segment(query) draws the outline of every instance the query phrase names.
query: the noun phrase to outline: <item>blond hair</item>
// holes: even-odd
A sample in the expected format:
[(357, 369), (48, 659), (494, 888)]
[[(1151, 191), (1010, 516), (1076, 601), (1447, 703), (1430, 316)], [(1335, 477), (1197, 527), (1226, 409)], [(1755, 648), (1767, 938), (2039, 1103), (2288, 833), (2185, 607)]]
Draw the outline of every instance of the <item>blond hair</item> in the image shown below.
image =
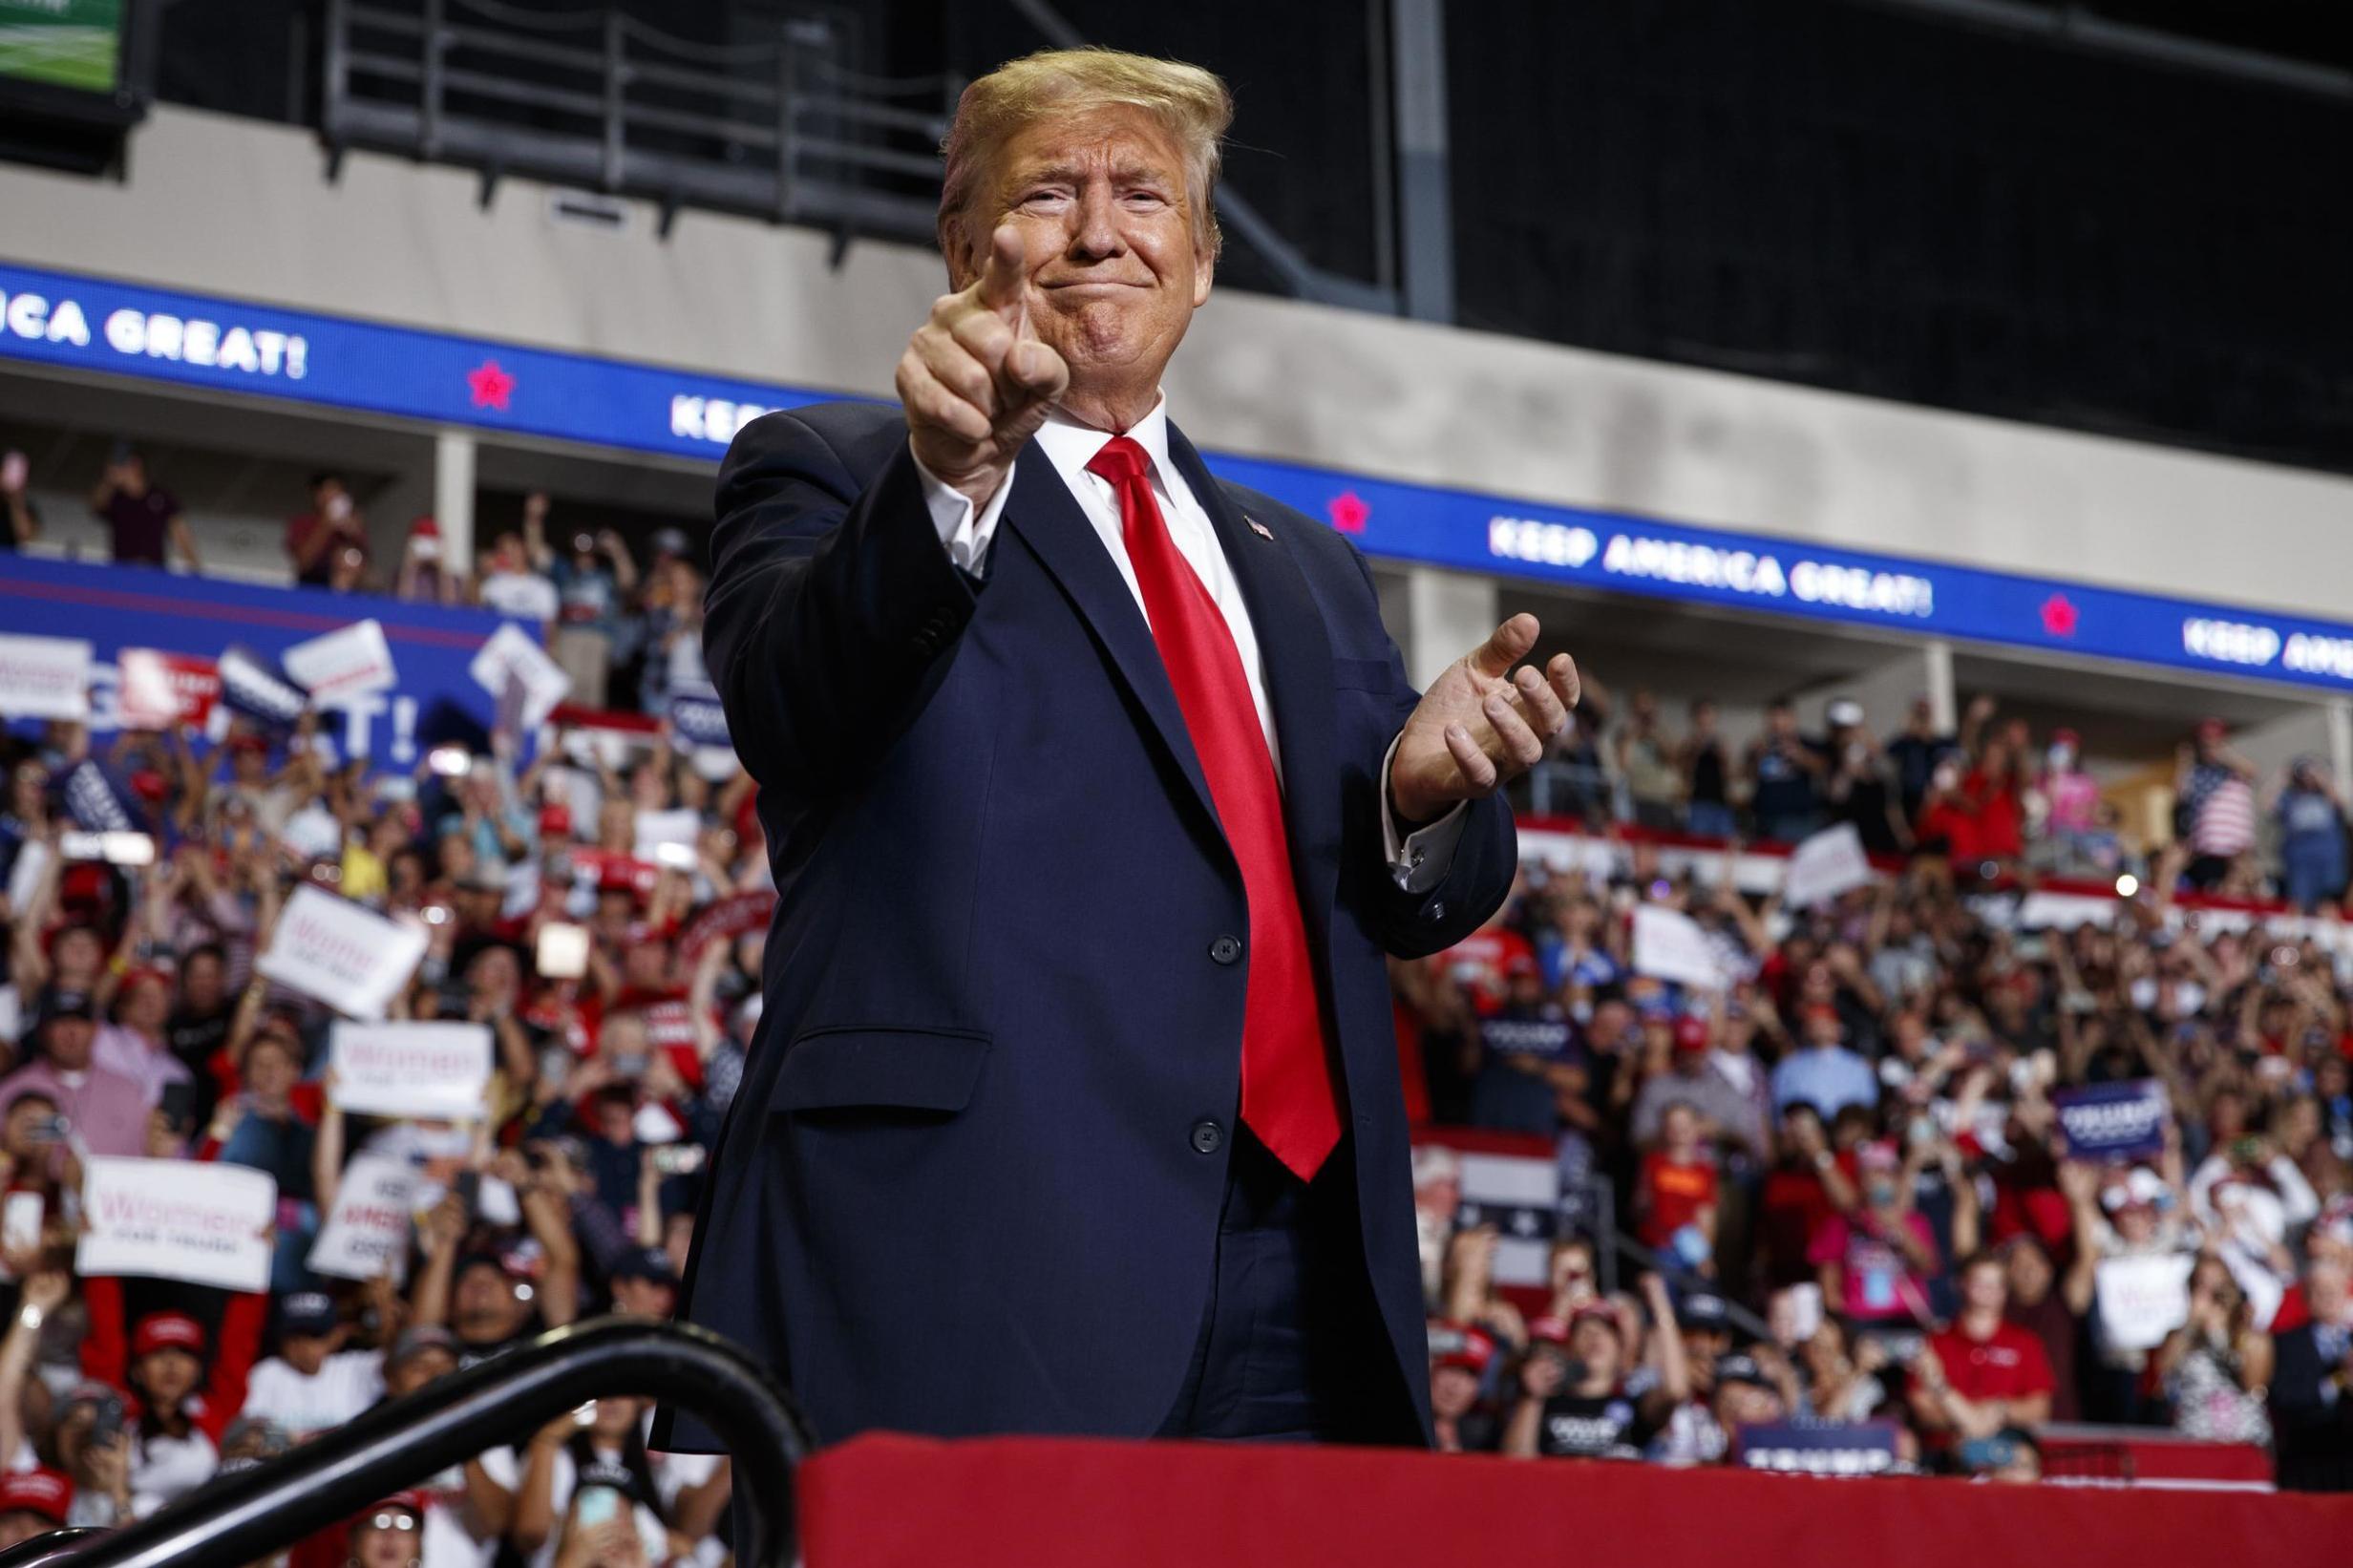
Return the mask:
[(1181, 149), (1197, 245), (1205, 259), (1215, 259), (1221, 241), (1214, 211), (1214, 189), (1221, 165), (1220, 140), (1233, 117), (1233, 98), (1220, 77), (1198, 66), (1095, 47), (1042, 51), (1009, 62), (966, 85), (941, 150), (945, 164), (938, 221), (939, 245), (953, 266), (955, 240), (991, 163), (1017, 131), (1049, 115), (1069, 116), (1118, 105), (1140, 109), (1156, 119)]

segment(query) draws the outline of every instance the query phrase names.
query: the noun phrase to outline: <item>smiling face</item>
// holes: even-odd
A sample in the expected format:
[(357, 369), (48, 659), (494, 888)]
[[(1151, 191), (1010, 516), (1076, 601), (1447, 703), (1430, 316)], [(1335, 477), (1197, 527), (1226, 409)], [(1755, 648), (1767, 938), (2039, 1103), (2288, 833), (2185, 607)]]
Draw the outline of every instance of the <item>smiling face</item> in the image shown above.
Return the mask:
[(1008, 138), (962, 225), (962, 246), (949, 265), (959, 289), (975, 282), (992, 232), (1010, 224), (1020, 237), (1028, 321), (1040, 339), (1058, 351), (1071, 370), (1071, 400), (1147, 400), (1211, 286), (1212, 261), (1178, 142), (1154, 117), (1138, 109), (1115, 105), (1027, 124)]

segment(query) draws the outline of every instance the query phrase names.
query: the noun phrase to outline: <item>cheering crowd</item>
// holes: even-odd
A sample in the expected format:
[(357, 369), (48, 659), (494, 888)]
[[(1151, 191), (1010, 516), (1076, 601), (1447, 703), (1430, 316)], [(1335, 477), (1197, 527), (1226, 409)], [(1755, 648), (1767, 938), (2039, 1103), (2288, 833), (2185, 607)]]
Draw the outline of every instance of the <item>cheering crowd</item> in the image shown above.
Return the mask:
[[(309, 717), (280, 733), (243, 720), (208, 753), (185, 734), (124, 733), (102, 745), (72, 723), (12, 747), (0, 833), (0, 878), (10, 886), (8, 980), (19, 1022), (0, 1096), (1, 1264), (15, 1308), (0, 1348), (0, 1545), (62, 1523), (107, 1525), (145, 1515), (221, 1473), (275, 1452), (551, 1327), (607, 1310), (661, 1317), (671, 1312), (705, 1155), (735, 1085), (758, 1006), (759, 959), (773, 897), (745, 777), (652, 737), (551, 752), (518, 769), (502, 740), (473, 755), (442, 747), (406, 774), (334, 764)], [(724, 1460), (647, 1451), (647, 1405), (625, 1398), (383, 1503), (296, 1553), (297, 1562), (532, 1563), (537, 1568), (718, 1560), (731, 1475)], [(468, 1021), (491, 1031), (496, 1066), (477, 1117), (441, 1120), (348, 1113), (328, 1070), (332, 1010), (255, 972), (292, 894), (328, 891), (426, 932), (426, 952), (387, 1009), (392, 1021)], [(86, 1162), (101, 1157), (227, 1163), (266, 1172), (278, 1192), (267, 1290), (254, 1293), (74, 1271)], [(313, 1266), (322, 1229), (368, 1155), (412, 1173), (413, 1237), (366, 1279)], [(59, 783), (94, 755), (127, 783), (158, 827), (150, 864), (117, 864), (77, 841)], [(692, 826), (655, 854), (637, 836), (647, 818)]]
[[(1603, 852), (1570, 868), (1530, 854), (1511, 903), (1462, 947), (1394, 970), (1407, 1091), (1433, 1125), (1512, 1134), (1544, 1153), (1570, 1201), (1547, 1220), (1540, 1279), (1515, 1288), (1463, 1162), (1433, 1134), (1416, 1159), (1438, 1436), (1448, 1450), (1728, 1464), (1766, 1439), (1847, 1465), (2036, 1478), (2049, 1422), (2132, 1422), (2272, 1449), (2284, 1485), (2353, 1486), (2353, 1091), (2343, 952), (2313, 934), (2201, 920), (2177, 895), (2282, 888), (2304, 909), (2342, 897), (2344, 823), (2324, 773), (2305, 763), (2272, 789), (2208, 726), (2183, 749), (2179, 841), (2146, 861), (2149, 886), (2067, 930), (2018, 926), (2014, 879), (2126, 864), (2114, 825), (2065, 734), (2042, 750), (1982, 702), (1946, 737), (1921, 713), (1886, 747), (1841, 703), (1812, 738), (1785, 705), (1736, 752), (1702, 704), (1679, 739), (1642, 692), (1616, 721), (1598, 691), (1529, 803), (1585, 815)], [(405, 773), (341, 756), (308, 714), (291, 724), (95, 734), (71, 722), (11, 726), (0, 834), (14, 1049), (0, 1083), (0, 1546), (53, 1526), (122, 1522), (554, 1326), (600, 1312), (669, 1313), (703, 1174), (758, 1018), (761, 947), (774, 896), (748, 780), (728, 755), (641, 726), (569, 731), (529, 755), (507, 734), (435, 748)], [(295, 1560), (592, 1568), (721, 1558), (728, 1463), (648, 1451), (645, 1403), (611, 1399), (321, 1534)], [(390, 916), (426, 940), (386, 1015), (486, 1028), (496, 1066), (476, 1116), (365, 1116), (338, 1100), (327, 1002), (257, 972), (290, 901), (306, 886)], [(616, 539), (550, 551), (542, 500), (459, 593), (548, 625), (547, 646), (588, 698), (651, 711), (699, 678), (699, 578), (679, 538), (639, 573)], [(268, 1289), (250, 1293), (74, 1268), (93, 1156), (242, 1165), (276, 1183)], [(1804, 910), (1731, 888), (1724, 856), (1663, 851), (1686, 834), (1797, 841), (1838, 822), (1907, 869)], [(382, 1268), (321, 1267), (320, 1239), (366, 1158), (409, 1170), (412, 1222)], [(2162, 1102), (2148, 1147), (2094, 1159), (2069, 1144), (2064, 1108), (2085, 1087), (2135, 1085)], [(151, 824), (152, 858), (115, 855), (74, 833), (66, 781), (96, 759)], [(1698, 922), (1722, 970), (1713, 987), (1643, 973), (1631, 930), (1646, 902)], [(329, 475), (286, 541), (296, 562), (328, 561), (350, 511)], [(429, 598), (431, 552), (410, 551), (402, 582)]]
[(2062, 727), (2036, 745), (2024, 719), (2003, 716), (1992, 696), (1975, 698), (1951, 731), (1940, 729), (1926, 696), (1911, 704), (1902, 729), (1882, 744), (1853, 699), (1826, 702), (1817, 732), (1806, 733), (1793, 702), (1770, 703), (1761, 731), (1736, 748), (1720, 730), (1716, 704), (1704, 697), (1691, 702), (1686, 728), (1678, 735), (1651, 692), (1637, 689), (1620, 710), (1605, 687), (1591, 681), (1575, 721), (1552, 745), (1531, 780), (1534, 810), (1725, 839), (1736, 834), (1793, 845), (1826, 825), (1851, 824), (1867, 852), (1885, 857), (1925, 855), (1984, 880), (2029, 873), (2110, 879), (2121, 873), (2241, 899), (2280, 899), (2304, 913), (2339, 903), (2347, 895), (2350, 833), (2339, 784), (2320, 758), (2300, 755), (2270, 775), (2231, 747), (2223, 721), (2206, 718), (2176, 748), (2172, 832), (2156, 846), (2136, 841), (2085, 763), (2079, 734)]
[[(1840, 741), (1860, 720), (1833, 709), (1831, 744), (1798, 738), (1786, 707), (1749, 752), (1745, 808), (1769, 835), (1791, 842), (1843, 820), (1876, 848), (1909, 855), (1902, 871), (1799, 910), (1736, 889), (1729, 854), (1679, 852), (1644, 828), (1699, 826), (1706, 787), (1739, 775), (1702, 765), (1678, 786), (1640, 766), (1649, 722), (1639, 705), (1618, 739), (1635, 808), (1628, 829), (1605, 791), (1592, 805), (1587, 854), (1526, 860), (1513, 900), (1485, 929), (1451, 952), (1395, 967), (1410, 1080), (1438, 1123), (1516, 1135), (1557, 1166), (1565, 1202), (1544, 1224), (1500, 1225), (1441, 1134), (1420, 1151), (1416, 1172), (1440, 1437), (1446, 1447), (1529, 1456), (1595, 1456), (1838, 1470), (1921, 1469), (1998, 1479), (2036, 1479), (2050, 1422), (2115, 1422), (2270, 1449), (2283, 1487), (2353, 1488), (2353, 953), (2330, 906), (2342, 891), (2342, 813), (2286, 817), (2290, 883), (2328, 914), (2318, 922), (2194, 899), (2199, 888), (2252, 892), (2255, 776), (2210, 725), (2184, 750), (2180, 842), (2158, 852), (2152, 886), (2051, 904), (2034, 928), (2020, 894), (2056, 856), (2044, 839), (2099, 820), (2067, 807), (2067, 742), (2050, 747), (2051, 773), (2029, 778), (2024, 741), (1980, 704), (1961, 737)], [(1632, 932), (1643, 904), (1688, 916), (1713, 955), (1714, 985), (1648, 973)], [(1497, 1257), (1549, 1233), (1540, 1279), (1507, 1288)], [(2336, 848), (2326, 878), (2297, 872), (2296, 833), (2326, 831)], [(1612, 1258), (1596, 1212), (1622, 1216), (1627, 1256)], [(1966, 828), (1948, 816), (1954, 792), (1976, 802)], [(1604, 1290), (1605, 1265), (1621, 1267), (1633, 1289)]]

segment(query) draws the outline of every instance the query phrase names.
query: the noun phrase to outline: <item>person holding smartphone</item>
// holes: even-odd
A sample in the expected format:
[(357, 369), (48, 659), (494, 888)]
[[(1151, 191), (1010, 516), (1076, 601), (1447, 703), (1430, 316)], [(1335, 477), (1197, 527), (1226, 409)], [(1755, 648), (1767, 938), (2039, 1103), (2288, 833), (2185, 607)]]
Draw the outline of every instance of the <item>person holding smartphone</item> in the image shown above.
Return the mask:
[(338, 562), (351, 551), (358, 551), (358, 564), (364, 571), (369, 550), (366, 522), (339, 473), (325, 470), (310, 477), (311, 509), (289, 519), (285, 534), (285, 546), (297, 584), (329, 588), (335, 583)]
[(5, 510), (8, 526), (0, 531), (0, 551), (23, 551), (40, 536), (40, 518), (28, 494), (29, 461), (22, 452), (11, 451), (0, 456), (0, 510)]
[(127, 443), (117, 443), (90, 499), (91, 511), (107, 523), (110, 537), (110, 559), (117, 564), (166, 565), (166, 543), (179, 551), (191, 572), (201, 572), (201, 562), (177, 496), (151, 482), (144, 456)]
[[(496, 1451), (483, 1456), (484, 1468), (494, 1481), (512, 1489), (515, 1502), (508, 1540), (533, 1568), (666, 1562), (672, 1555), (669, 1512), (644, 1433), (650, 1401), (625, 1397), (600, 1400), (543, 1427), (521, 1450)], [(595, 1536), (593, 1546), (583, 1543), (583, 1533)]]

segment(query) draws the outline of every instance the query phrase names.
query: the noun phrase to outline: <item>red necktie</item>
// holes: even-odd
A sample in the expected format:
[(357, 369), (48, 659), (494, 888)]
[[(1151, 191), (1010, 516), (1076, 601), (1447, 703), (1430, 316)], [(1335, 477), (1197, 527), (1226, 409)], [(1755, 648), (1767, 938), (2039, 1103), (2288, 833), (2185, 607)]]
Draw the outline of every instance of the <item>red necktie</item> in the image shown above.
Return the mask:
[(1250, 918), (1241, 1081), (1241, 1118), (1276, 1156), (1302, 1180), (1311, 1178), (1337, 1143), (1340, 1132), (1338, 1095), (1326, 1049), (1315, 976), (1292, 870), (1280, 793), (1268, 746), (1234, 640), (1215, 602), (1174, 542), (1151, 487), (1149, 456), (1134, 439), (1112, 437), (1086, 466), (1112, 485), (1119, 499), (1125, 544), (1153, 633), (1228, 842), (1242, 874)]

